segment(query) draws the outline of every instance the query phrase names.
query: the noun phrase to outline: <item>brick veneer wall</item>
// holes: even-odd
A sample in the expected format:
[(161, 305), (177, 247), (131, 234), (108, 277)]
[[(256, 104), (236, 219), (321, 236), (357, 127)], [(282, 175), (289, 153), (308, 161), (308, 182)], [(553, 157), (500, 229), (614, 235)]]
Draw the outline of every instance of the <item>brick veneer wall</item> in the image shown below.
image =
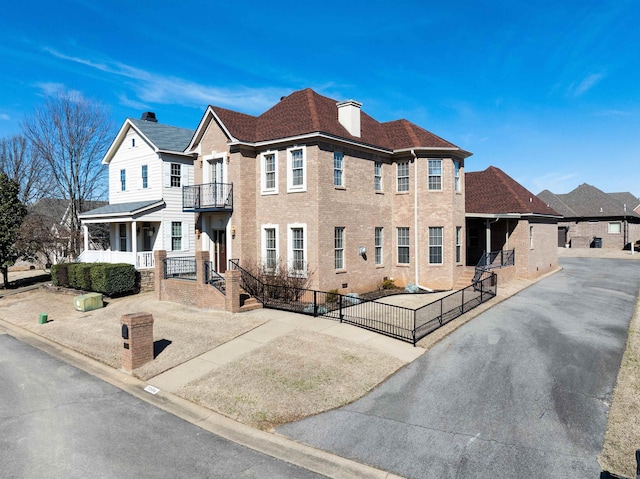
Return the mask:
[[(602, 238), (602, 248), (621, 249), (625, 248), (624, 239), (624, 221), (613, 218), (611, 219), (603, 219), (596, 221), (566, 221), (558, 223), (558, 227), (567, 227), (567, 238), (572, 248), (582, 248), (593, 247), (593, 241), (594, 237)], [(640, 239), (640, 224), (632, 223), (628, 223), (628, 243)], [(609, 233), (609, 223), (616, 222), (621, 223), (620, 233)]]

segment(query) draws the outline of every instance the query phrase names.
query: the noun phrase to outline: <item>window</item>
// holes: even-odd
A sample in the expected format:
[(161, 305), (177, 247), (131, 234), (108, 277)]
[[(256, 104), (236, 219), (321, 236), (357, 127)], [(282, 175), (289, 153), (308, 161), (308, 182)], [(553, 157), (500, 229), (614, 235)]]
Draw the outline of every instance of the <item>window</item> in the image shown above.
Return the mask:
[(343, 175), (343, 152), (334, 152), (334, 186), (340, 186), (338, 187), (344, 186)]
[(459, 192), (461, 187), (460, 184), (460, 171), (461, 165), (460, 161), (456, 160), (454, 162), (454, 190), (455, 192)]
[(142, 184), (142, 188), (148, 188), (148, 165), (142, 165), (141, 170)]
[(378, 192), (382, 191), (382, 163), (380, 162), (375, 162), (374, 165), (374, 187), (376, 192)]
[(131, 146), (134, 147), (135, 147), (135, 138), (132, 138), (131, 142)]
[(405, 192), (409, 191), (409, 162), (398, 162), (397, 165), (397, 192)]
[(529, 229), (529, 243), (530, 249), (533, 249), (533, 226), (530, 226)]
[(278, 263), (277, 246), (277, 226), (273, 225), (266, 225), (263, 229), (263, 258), (265, 271), (270, 273), (275, 272)]
[(277, 185), (277, 152), (267, 152), (262, 154), (262, 178), (261, 185), (263, 194), (276, 193), (278, 192)]
[(121, 191), (126, 191), (126, 170), (121, 168), (120, 173)]
[(182, 250), (182, 222), (171, 222), (171, 251), (177, 251)]
[(289, 233), (289, 261), (290, 275), (294, 276), (305, 277), (307, 273), (306, 256), (306, 225), (300, 224), (288, 225)]
[(438, 159), (429, 159), (428, 162), (428, 190), (442, 190), (442, 160)]
[(397, 250), (398, 261), (396, 261), (400, 264), (409, 264), (410, 260), (410, 246), (409, 227), (398, 227), (397, 230), (397, 238), (398, 252)]
[(383, 227), (375, 227), (375, 246), (374, 259), (375, 265), (382, 265), (383, 261), (382, 259), (383, 257)]
[(461, 261), (462, 236), (462, 228), (463, 227), (457, 226), (455, 231), (456, 249), (456, 263), (460, 263)]
[(619, 222), (612, 222), (608, 223), (608, 233), (611, 234), (620, 234), (621, 232), (621, 223)]
[(334, 266), (336, 270), (340, 270), (344, 269), (344, 227), (336, 227), (334, 230)]
[(119, 224), (119, 251), (127, 251), (127, 229), (126, 224)]
[(287, 150), (288, 166), (288, 191), (292, 192), (299, 191), (306, 191), (306, 153), (304, 147), (295, 147)]
[(429, 264), (443, 264), (443, 227), (429, 227)]
[(170, 186), (173, 187), (180, 187), (181, 185), (181, 165), (176, 163), (171, 163), (170, 168)]

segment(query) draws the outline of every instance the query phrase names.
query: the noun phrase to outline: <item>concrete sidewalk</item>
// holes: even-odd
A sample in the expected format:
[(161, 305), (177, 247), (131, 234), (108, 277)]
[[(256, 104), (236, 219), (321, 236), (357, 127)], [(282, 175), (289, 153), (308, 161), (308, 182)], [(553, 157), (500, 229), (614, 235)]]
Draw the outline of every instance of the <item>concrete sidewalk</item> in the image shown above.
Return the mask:
[(425, 353), (425, 349), (354, 326), (339, 323), (333, 320), (276, 310), (260, 309), (242, 314), (268, 319), (267, 322), (244, 334), (149, 380), (150, 384), (164, 391), (173, 392), (215, 369), (232, 362), (271, 341), (295, 330), (313, 331), (367, 345), (408, 363)]

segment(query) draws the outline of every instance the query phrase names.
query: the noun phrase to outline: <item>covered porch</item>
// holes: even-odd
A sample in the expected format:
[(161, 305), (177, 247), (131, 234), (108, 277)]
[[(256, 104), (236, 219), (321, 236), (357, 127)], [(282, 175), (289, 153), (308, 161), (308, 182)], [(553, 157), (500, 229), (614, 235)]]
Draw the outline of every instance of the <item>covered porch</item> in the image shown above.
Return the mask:
[[(126, 263), (134, 265), (138, 270), (155, 268), (153, 251), (161, 246), (156, 247), (161, 230), (161, 219), (159, 212), (165, 205), (163, 200), (109, 205), (84, 213), (80, 217), (83, 228), (83, 251), (77, 259), (81, 262), (93, 262)], [(110, 247), (105, 250), (92, 249), (93, 244), (89, 240), (88, 223), (106, 223), (109, 227)]]
[(511, 236), (514, 232), (517, 226), (521, 216), (520, 214), (471, 215), (467, 214), (466, 220), (467, 242), (467, 266), (476, 266), (479, 262), (487, 260), (487, 254), (494, 252), (500, 252), (514, 249), (516, 243), (510, 240)]

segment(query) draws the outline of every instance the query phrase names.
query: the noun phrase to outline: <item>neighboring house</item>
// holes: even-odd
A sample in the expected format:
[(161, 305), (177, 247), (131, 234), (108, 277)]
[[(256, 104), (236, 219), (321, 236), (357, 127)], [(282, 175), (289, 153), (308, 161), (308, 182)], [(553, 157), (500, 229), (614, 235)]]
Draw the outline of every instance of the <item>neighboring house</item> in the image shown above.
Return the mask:
[(640, 207), (640, 200), (630, 193), (606, 193), (591, 185), (585, 183), (566, 194), (555, 194), (546, 189), (537, 195), (541, 200), (560, 213), (563, 217), (558, 224), (558, 246), (570, 246), (574, 248), (600, 247), (604, 248), (623, 249), (629, 248), (629, 244), (640, 239), (640, 215), (637, 211)]
[(352, 100), (339, 102), (307, 89), (290, 94), (258, 117), (214, 106), (208, 107), (185, 153), (196, 154), (195, 185), (185, 187), (184, 210), (196, 212), (196, 250), (209, 252), (216, 271), (224, 272), (229, 258), (238, 258), (241, 265), (260, 265), (268, 270), (284, 262), (293, 274), (310, 275), (311, 287), (316, 289), (363, 292), (377, 289), (386, 278), (393, 278), (397, 285), (412, 283), (435, 289), (449, 289), (454, 285), (465, 263), (464, 250), (458, 248), (465, 235), (465, 206), (464, 161), (470, 153), (406, 120), (379, 122), (361, 110), (361, 104)]
[(515, 250), (515, 268), (517, 277), (532, 278), (556, 269), (558, 265), (558, 257), (556, 243), (557, 225), (560, 215), (537, 197), (498, 168), (490, 167), (480, 172), (469, 172), (465, 173), (466, 185), (467, 251), (467, 265), (474, 265), (479, 261), (485, 251)]
[[(168, 256), (187, 256), (195, 254), (194, 233), (194, 215), (182, 211), (182, 193), (184, 185), (193, 185), (193, 168), (194, 156), (183, 153), (193, 135), (193, 131), (158, 123), (153, 113), (147, 112), (140, 120), (127, 118), (102, 161), (109, 168), (109, 205), (79, 214), (85, 233), (84, 249), (79, 259), (84, 262), (104, 261), (130, 263), (141, 269), (154, 267), (153, 250), (166, 250)], [(106, 251), (92, 250), (87, 232), (89, 224), (104, 223), (109, 227), (110, 248)]]

